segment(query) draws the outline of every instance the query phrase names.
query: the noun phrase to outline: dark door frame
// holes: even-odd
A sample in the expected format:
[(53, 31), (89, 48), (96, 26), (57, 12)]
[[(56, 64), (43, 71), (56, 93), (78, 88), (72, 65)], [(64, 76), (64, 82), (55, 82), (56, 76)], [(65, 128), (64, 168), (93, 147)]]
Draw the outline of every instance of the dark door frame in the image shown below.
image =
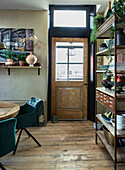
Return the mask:
[[(93, 84), (92, 82), (90, 86), (90, 52), (91, 48), (90, 41), (90, 35), (91, 31), (90, 24), (90, 17), (92, 13), (93, 17), (96, 15), (96, 6), (94, 5), (62, 5), (64, 6), (58, 5), (50, 5), (49, 8), (49, 44), (48, 43), (49, 48), (48, 69), (49, 69), (48, 72), (48, 120), (51, 120), (51, 55), (52, 41), (52, 37), (56, 37), (81, 38), (88, 38), (88, 120), (94, 120), (94, 114), (95, 116), (94, 110), (90, 110), (91, 106), (92, 104), (94, 109), (95, 100), (91, 101), (91, 93), (90, 88), (94, 87), (95, 82), (95, 78), (93, 74)], [(86, 10), (86, 20), (87, 18), (86, 25), (87, 23), (86, 28), (76, 28), (58, 27), (53, 27), (53, 18), (54, 10)], [(94, 65), (96, 64), (94, 63), (93, 63)], [(93, 72), (95, 71), (94, 69)]]

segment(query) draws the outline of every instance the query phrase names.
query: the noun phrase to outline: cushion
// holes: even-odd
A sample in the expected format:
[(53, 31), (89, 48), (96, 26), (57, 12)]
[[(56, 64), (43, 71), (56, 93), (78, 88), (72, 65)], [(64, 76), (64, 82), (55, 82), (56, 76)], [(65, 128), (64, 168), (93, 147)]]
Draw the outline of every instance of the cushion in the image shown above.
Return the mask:
[(36, 105), (43, 99), (34, 98), (36, 97), (31, 97), (31, 99), (26, 103), (32, 107), (36, 108)]

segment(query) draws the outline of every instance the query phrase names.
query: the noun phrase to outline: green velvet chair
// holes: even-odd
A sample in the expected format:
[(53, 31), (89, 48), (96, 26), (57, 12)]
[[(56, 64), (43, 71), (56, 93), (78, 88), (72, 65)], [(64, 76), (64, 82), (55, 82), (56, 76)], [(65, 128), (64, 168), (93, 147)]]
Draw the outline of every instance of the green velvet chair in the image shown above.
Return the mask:
[(32, 97), (26, 104), (20, 107), (20, 110), (17, 116), (16, 115), (17, 122), (17, 126), (16, 127), (18, 132), (19, 130), (19, 135), (17, 141), (15, 149), (13, 153), (13, 156), (16, 152), (16, 150), (18, 146), (21, 135), (23, 130), (27, 133), (27, 135), (33, 139), (38, 145), (40, 147), (41, 145), (31, 134), (26, 128), (29, 127), (38, 126), (39, 124), (39, 116), (44, 113), (43, 106), (43, 100), (41, 99), (37, 99), (39, 98)]
[[(9, 119), (2, 121), (0, 121), (0, 157), (2, 157), (7, 154), (14, 150), (16, 145), (16, 124), (17, 120), (14, 118), (10, 119)], [(0, 164), (0, 169), (5, 170), (5, 169), (1, 163)]]

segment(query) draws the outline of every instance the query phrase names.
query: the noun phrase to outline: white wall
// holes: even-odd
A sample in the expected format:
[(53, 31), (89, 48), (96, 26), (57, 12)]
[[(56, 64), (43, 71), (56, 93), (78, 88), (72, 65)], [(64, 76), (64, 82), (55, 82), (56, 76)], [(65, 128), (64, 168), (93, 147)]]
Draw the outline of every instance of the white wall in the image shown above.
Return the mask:
[(46, 102), (47, 98), (47, 70), (48, 50), (48, 11), (39, 11), (11, 10), (0, 10), (0, 28), (25, 28), (34, 29), (34, 33), (38, 38), (40, 40), (46, 44), (47, 45), (42, 45), (40, 51), (36, 48), (34, 49), (34, 53), (37, 57), (39, 62), (41, 63), (42, 67), (40, 76), (38, 76), (38, 71), (35, 69), (12, 69), (9, 77), (8, 73), (6, 69), (0, 69), (0, 100), (29, 100), (29, 98), (33, 96), (44, 99)]

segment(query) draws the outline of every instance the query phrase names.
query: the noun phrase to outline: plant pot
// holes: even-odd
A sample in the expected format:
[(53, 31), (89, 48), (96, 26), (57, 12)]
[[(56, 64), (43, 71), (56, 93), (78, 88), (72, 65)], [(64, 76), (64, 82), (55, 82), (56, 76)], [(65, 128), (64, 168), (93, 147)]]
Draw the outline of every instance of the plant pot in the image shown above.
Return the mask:
[(19, 66), (24, 66), (24, 61), (19, 61)]
[(32, 54), (32, 50), (30, 53), (31, 54), (26, 57), (26, 62), (30, 65), (28, 66), (34, 67), (34, 65), (37, 61), (37, 57), (36, 56)]
[(12, 59), (7, 59), (6, 62), (10, 62), (14, 63), (14, 60)]
[(125, 35), (123, 31), (125, 29), (121, 28), (118, 28), (117, 33), (117, 45), (125, 45)]
[(107, 43), (102, 43), (101, 45), (100, 43), (99, 50), (100, 51), (104, 50), (108, 48), (106, 44)]

